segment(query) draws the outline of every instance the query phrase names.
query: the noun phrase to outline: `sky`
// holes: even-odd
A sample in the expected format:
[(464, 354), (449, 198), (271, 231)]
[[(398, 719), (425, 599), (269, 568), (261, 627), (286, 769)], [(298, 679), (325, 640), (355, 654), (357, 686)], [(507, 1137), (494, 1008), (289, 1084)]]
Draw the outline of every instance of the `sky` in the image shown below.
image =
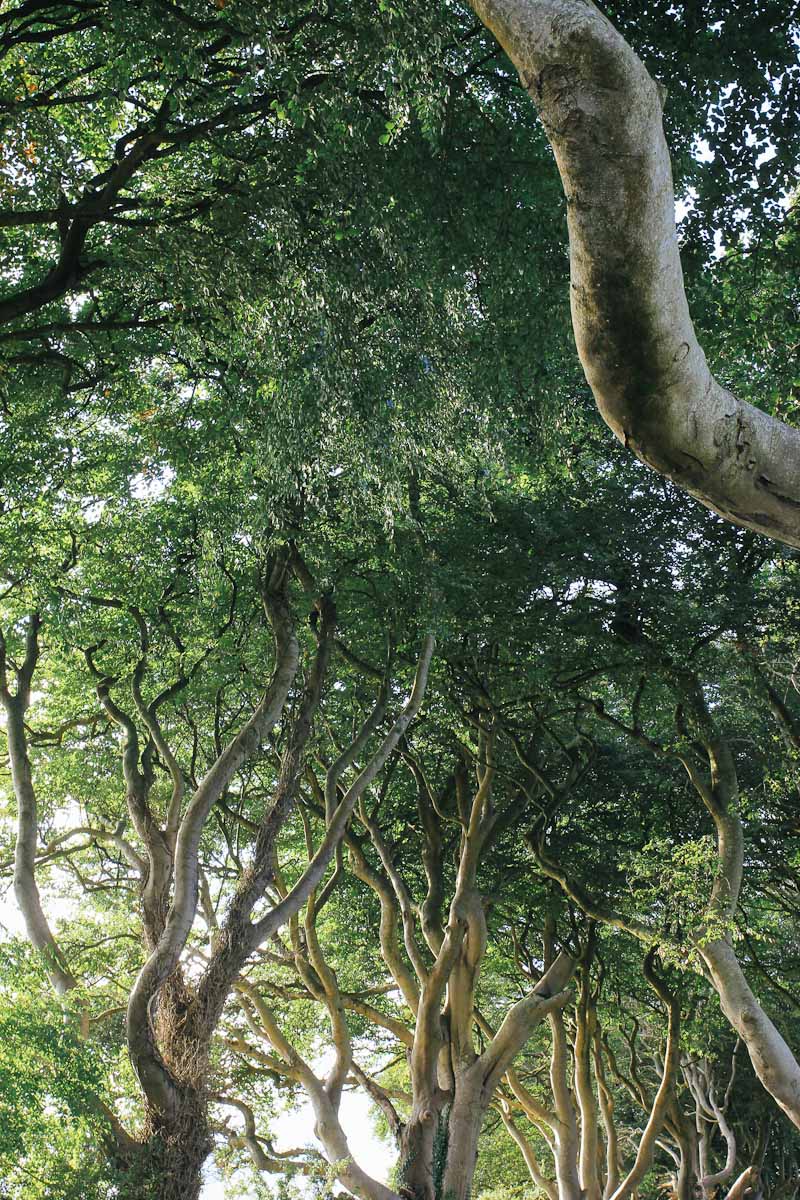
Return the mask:
[[(378, 1138), (374, 1129), (369, 1100), (359, 1091), (349, 1091), (344, 1093), (340, 1113), (341, 1120), (354, 1160), (368, 1173), (385, 1184), (388, 1180), (388, 1174), (394, 1162), (394, 1154), (389, 1144)], [(319, 1147), (313, 1136), (313, 1117), (310, 1105), (306, 1103), (284, 1114), (272, 1124), (269, 1132), (278, 1151), (305, 1146)], [(200, 1200), (227, 1200), (226, 1188), (210, 1163), (206, 1170), (206, 1179)]]

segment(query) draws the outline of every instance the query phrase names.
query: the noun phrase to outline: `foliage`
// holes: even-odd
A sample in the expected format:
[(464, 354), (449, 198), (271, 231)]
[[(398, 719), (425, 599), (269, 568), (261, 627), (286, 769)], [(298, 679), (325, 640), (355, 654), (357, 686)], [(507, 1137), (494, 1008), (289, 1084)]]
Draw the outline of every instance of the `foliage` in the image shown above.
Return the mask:
[[(126, 1055), (124, 1010), (153, 938), (143, 924), (145, 838), (120, 757), (137, 738), (153, 821), (166, 828), (177, 773), (190, 796), (259, 704), (277, 660), (263, 589), (277, 557), (295, 555), (285, 591), (302, 663), (282, 713), (214, 802), (199, 839), (200, 905), (182, 953), (182, 982), (190, 995), (221, 938), (218, 926), (251, 867), (291, 751), (319, 637), (320, 602), (334, 598), (338, 623), (325, 682), (258, 915), (298, 881), (325, 832), (324, 775), (370, 712), (387, 659), (389, 710), (402, 706), (425, 632), (436, 632), (437, 649), (424, 707), (357, 810), (319, 890), (326, 902), (260, 946), (236, 983), (256, 986), (295, 1053), (314, 1064), (331, 1051), (318, 975), (302, 969), (313, 932), (342, 995), (355, 1064), (384, 1088), (401, 1123), (413, 1113), (408, 1059), (397, 1030), (415, 1024), (381, 940), (382, 902), (364, 876), (395, 868), (417, 922), (431, 881), (420, 776), (437, 798), (438, 874), (445, 917), (462, 846), (455, 772), (480, 775), (491, 728), (500, 821), (476, 872), (487, 937), (476, 985), (475, 1053), (542, 974), (546, 936), (586, 960), (625, 1163), (636, 1150), (665, 1046), (665, 1012), (641, 973), (645, 952), (658, 943), (665, 980), (681, 995), (683, 1056), (725, 1076), (735, 1047), (697, 958), (702, 940), (728, 934), (766, 1009), (798, 1045), (798, 680), (798, 557), (724, 524), (602, 440), (571, 344), (563, 202), (548, 149), (511, 69), (462, 4), (356, 0), (344, 13), (327, 4), (16, 0), (0, 19), (0, 228), (6, 265), (0, 308), (0, 628), (9, 676), (23, 666), (33, 611), (42, 624), (25, 732), (35, 787), (35, 877), (52, 933), (78, 985), (55, 1002), (42, 960), (14, 940), (0, 944), (0, 1170), (6, 1195), (70, 1200), (146, 1190), (147, 1154), (126, 1158), (103, 1105), (152, 1151), (153, 1116)], [(705, 346), (725, 383), (789, 421), (796, 416), (797, 205), (789, 206), (797, 144), (797, 26), (791, 3), (608, 4), (602, 5), (669, 89), (666, 116), (681, 196), (686, 277)], [(215, 1161), (241, 1191), (326, 1194), (339, 1174), (305, 1152), (257, 1172), (279, 1101), (299, 1102), (304, 1084), (264, 1036), (250, 1055), (255, 1013), (232, 989), (202, 1067)], [(699, 760), (709, 721), (736, 761), (745, 876), (734, 913), (720, 916), (709, 900), (720, 871), (713, 820), (685, 766)], [(508, 1103), (549, 1180), (548, 1142), (503, 1082), (480, 1137), (475, 1193), (489, 1200), (529, 1196), (535, 1188), (499, 1117)], [(799, 1156), (796, 1133), (776, 1114), (767, 1144), (758, 1141), (768, 1100), (744, 1062), (730, 1094), (741, 1166), (763, 1155), (763, 1179), (790, 1194)], [(514, 1060), (528, 1093), (547, 1108), (556, 1028), (543, 1024)], [(0, 778), (0, 858), (8, 876), (20, 838), (18, 793), (6, 774)], [(669, 1180), (672, 1161), (662, 1147), (639, 1195), (653, 1197)], [(399, 963), (412, 970), (404, 920), (394, 914)], [(612, 911), (616, 923), (588, 922), (589, 900)], [(576, 1041), (579, 1007), (568, 1003), (563, 1036)], [(245, 1118), (230, 1099), (249, 1105), (256, 1133), (248, 1145)], [(675, 1101), (691, 1115), (693, 1099), (682, 1076)], [(133, 715), (125, 728), (104, 700)], [(565, 896), (548, 858), (573, 886)]]
[(0, 944), (0, 1166), (5, 1196), (46, 1200), (110, 1197), (114, 1171), (96, 1150), (108, 1133), (106, 1120), (98, 1105), (98, 1096), (105, 1093), (110, 1060), (96, 1045), (90, 1049), (76, 1034), (75, 1015), (41, 992), (41, 976), (26, 945), (14, 941)]

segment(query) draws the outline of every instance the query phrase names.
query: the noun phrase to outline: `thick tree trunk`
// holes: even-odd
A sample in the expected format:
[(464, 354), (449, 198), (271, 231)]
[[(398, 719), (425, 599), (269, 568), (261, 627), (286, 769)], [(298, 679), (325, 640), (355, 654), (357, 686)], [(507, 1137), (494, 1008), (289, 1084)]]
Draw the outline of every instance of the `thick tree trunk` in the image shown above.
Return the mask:
[(417, 1200), (469, 1200), (477, 1158), (479, 1135), (488, 1106), (480, 1063), (476, 1062), (456, 1079), (454, 1100), (434, 1113), (431, 1107), (426, 1107), (420, 1112), (417, 1105), (405, 1130), (402, 1144), (400, 1177), (403, 1195), (411, 1192)]
[(473, 9), (508, 53), (540, 114), (552, 146), (565, 190), (570, 243), (572, 316), (578, 352), (602, 416), (618, 438), (642, 460), (727, 519), (798, 547), (800, 543), (800, 431), (737, 399), (713, 379), (695, 335), (685, 295), (674, 216), (674, 193), (670, 160), (662, 125), (662, 94), (637, 56), (591, 0), (471, 0)]
[(405, 1196), (411, 1195), (415, 1200), (437, 1200), (437, 1180), (435, 1176), (435, 1149), (446, 1135), (446, 1120), (440, 1108), (427, 1098), (416, 1098), (412, 1111), (401, 1138), (398, 1178), (401, 1194)]
[(486, 1110), (482, 1091), (480, 1074), (476, 1072), (474, 1080), (462, 1079), (457, 1087), (455, 1100), (450, 1109), (447, 1130), (446, 1156), (440, 1195), (442, 1200), (469, 1200), (477, 1158), (478, 1139)]
[(679, 1153), (679, 1162), (675, 1182), (675, 1200), (692, 1200), (696, 1193), (696, 1183), (700, 1181), (699, 1156), (696, 1130), (691, 1119), (684, 1114), (679, 1105), (674, 1092), (670, 1104), (668, 1116), (668, 1125), (670, 1132), (677, 1142)]
[(579, 1154), (579, 1141), (576, 1128), (562, 1127), (556, 1130), (556, 1143), (555, 1166), (559, 1200), (582, 1200), (583, 1195), (579, 1180), (577, 1163)]
[(152, 1192), (142, 1194), (142, 1200), (194, 1200), (200, 1192), (202, 1168), (211, 1148), (207, 1106), (207, 1081), (209, 1066), (210, 1040), (197, 1030), (191, 1018), (193, 994), (178, 970), (169, 978), (160, 993), (154, 1025), (157, 1043), (163, 1051), (165, 1066), (173, 1083), (173, 1104), (168, 1114), (148, 1105), (148, 1124), (151, 1134), (148, 1143), (153, 1173)]
[(198, 1200), (202, 1185), (202, 1169), (211, 1147), (204, 1100), (197, 1094), (185, 1094), (185, 1104), (178, 1108), (175, 1119), (163, 1124), (158, 1114), (150, 1114), (151, 1134), (142, 1144), (119, 1188), (120, 1200)]

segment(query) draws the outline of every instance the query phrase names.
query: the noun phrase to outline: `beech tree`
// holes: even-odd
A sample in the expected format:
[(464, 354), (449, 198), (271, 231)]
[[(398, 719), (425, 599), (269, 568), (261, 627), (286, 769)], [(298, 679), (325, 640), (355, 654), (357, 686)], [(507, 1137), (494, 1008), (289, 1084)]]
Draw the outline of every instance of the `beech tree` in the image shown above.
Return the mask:
[[(543, 535), (536, 544), (549, 594), (532, 601), (529, 587), (540, 577), (530, 568), (517, 579), (499, 566), (520, 551), (530, 533), (525, 526), (496, 525), (482, 541), (474, 527), (464, 535), (474, 555), (490, 564), (476, 610), (493, 613), (492, 629), (506, 639), (488, 659), (453, 649), (452, 668), (472, 702), (460, 704), (467, 718), (478, 722), (487, 710), (498, 715), (498, 744), (495, 787), (507, 788), (516, 775), (527, 802), (519, 812), (530, 850), (544, 877), (567, 889), (574, 925), (563, 911), (557, 923), (578, 965), (577, 1004), (547, 1019), (556, 1026), (549, 1068), (553, 1099), (542, 1095), (542, 1051), (529, 1044), (504, 1081), (491, 1106), (522, 1151), (536, 1185), (551, 1194), (578, 1195), (583, 1187), (616, 1190), (636, 1187), (654, 1159), (680, 1195), (727, 1182), (726, 1190), (751, 1186), (761, 1155), (763, 1128), (755, 1115), (769, 1109), (769, 1102), (748, 1067), (743, 1045), (720, 1024), (700, 959), (717, 949), (707, 916), (716, 876), (713, 822), (705, 826), (693, 787), (683, 789), (678, 773), (664, 770), (665, 756), (622, 726), (620, 680), (630, 678), (638, 695), (633, 704), (646, 731), (646, 715), (669, 728), (673, 709), (656, 682), (662, 665), (646, 640), (652, 626), (695, 658), (718, 621), (738, 621), (729, 604), (738, 589), (743, 612), (758, 611), (766, 619), (764, 600), (747, 582), (748, 572), (764, 567), (757, 556), (742, 573), (737, 563), (743, 547), (731, 536), (727, 549), (736, 551), (721, 570), (732, 575), (727, 593), (697, 570), (698, 562), (689, 554), (680, 566), (668, 531), (657, 549), (645, 537), (636, 547), (645, 610), (621, 614), (616, 590), (584, 578), (577, 593), (572, 562), (565, 563), (566, 531), (576, 524), (576, 512), (541, 514)], [(252, 1016), (235, 1040), (234, 1050), (255, 1065), (262, 1061), (266, 1043), (271, 1070), (314, 1092), (313, 1072), (298, 1045), (296, 1008), (307, 1001), (356, 1015), (410, 1050), (415, 1043), (414, 1027), (406, 1027), (413, 1010), (399, 998), (388, 1003), (381, 972), (397, 961), (397, 948), (386, 949), (385, 893), (395, 906), (390, 928), (411, 946), (404, 970), (417, 960), (425, 939), (408, 943), (409, 933), (425, 929), (431, 863), (438, 860), (429, 847), (420, 852), (417, 836), (426, 844), (425, 819), (413, 819), (414, 789), (418, 781), (433, 792), (436, 810), (453, 821), (453, 786), (432, 787), (443, 758), (420, 743), (405, 765), (408, 783), (398, 767), (373, 819), (367, 810), (347, 838), (352, 873), (380, 895), (382, 952), (355, 986), (352, 935), (329, 918), (335, 898), (326, 897), (327, 915), (307, 914), (278, 955), (252, 975), (256, 990), (268, 998), (269, 1013)], [(476, 1049), (494, 1030), (493, 1012), (506, 989), (538, 975), (548, 957), (539, 944), (544, 928), (553, 936), (552, 893), (536, 893), (534, 880), (512, 837), (484, 865), (484, 891), (490, 934), (475, 1014)], [(734, 933), (757, 928), (762, 870), (778, 882), (769, 865), (784, 858), (773, 839), (761, 846), (770, 821), (779, 839), (787, 836), (777, 792), (772, 794), (768, 816), (755, 799), (747, 817), (749, 873), (747, 910), (733, 919)], [(405, 1135), (404, 1120), (414, 1121), (413, 1076), (380, 1074), (370, 1081), (363, 1057), (356, 1052), (351, 1082), (368, 1088), (400, 1140)], [(670, 977), (662, 998), (648, 1005), (642, 951), (635, 950), (636, 941), (658, 945), (667, 963), (697, 971), (698, 979)], [(654, 1037), (657, 1060), (666, 1052), (669, 1001), (675, 1030), (681, 1007), (686, 1025), (668, 1071), (652, 1073), (652, 1060), (645, 1046)], [(615, 560), (601, 553), (607, 531), (598, 529), (596, 546), (578, 517), (574, 558), (585, 571), (587, 546), (592, 546), (608, 577)], [(797, 1012), (769, 986), (769, 1005), (791, 1040)], [(742, 1120), (736, 1133), (727, 1122), (724, 1091), (736, 1088), (736, 1071), (740, 1073)], [(625, 507), (629, 483), (624, 478), (601, 490), (606, 512)], [(638, 511), (628, 515), (654, 526), (661, 520), (654, 496), (641, 497)], [(738, 951), (763, 984), (762, 968), (775, 980), (772, 970), (750, 958), (751, 934)], [(629, 1023), (643, 988), (645, 1017), (644, 1041)], [(706, 670), (728, 658), (716, 632), (713, 651), (705, 649)], [(597, 923), (611, 926), (608, 941), (580, 922), (581, 907)], [(743, 758), (749, 789), (756, 791), (761, 768)], [(543, 677), (531, 663), (534, 650), (553, 658)], [(410, 785), (406, 815), (393, 814), (391, 806)], [(345, 925), (357, 906), (356, 891), (341, 903)], [(732, 918), (717, 913), (715, 933), (725, 939)], [(716, 1066), (704, 1062), (711, 1020)], [(707, 1083), (695, 1084), (706, 1071), (715, 1074), (713, 1109)], [(499, 982), (498, 954), (507, 956), (508, 983)], [(624, 636), (635, 625), (641, 637), (637, 654)], [(762, 748), (770, 743), (767, 723), (751, 741)], [(678, 496), (671, 495), (672, 510), (685, 538)], [(741, 651), (729, 646), (731, 667), (742, 670)], [(658, 558), (669, 544), (670, 569), (659, 571)], [(687, 753), (680, 737), (674, 747), (676, 766)], [(551, 759), (564, 765), (565, 776), (559, 781), (552, 772)], [(567, 701), (574, 674), (580, 678), (574, 704)], [(369, 874), (363, 867), (364, 846), (376, 865)], [(344, 988), (328, 973), (333, 965), (348, 981)], [(761, 699), (763, 721), (772, 719), (765, 691)], [(727, 558), (725, 538), (709, 553)], [(406, 980), (400, 966), (390, 969), (389, 988), (396, 977)], [(562, 606), (569, 634), (553, 618)], [(771, 897), (781, 895), (788, 879), (778, 886), (768, 885)], [(369, 1194), (370, 1182), (362, 1179), (350, 1185)], [(382, 889), (373, 877), (375, 870), (388, 872)], [(611, 845), (626, 864), (624, 872), (609, 853)], [(344, 869), (338, 887), (354, 889)], [(629, 763), (628, 741), (642, 752)], [(461, 630), (471, 614), (468, 603), (461, 614)], [(709, 593), (721, 597), (716, 608), (707, 603)], [(583, 876), (576, 881), (573, 863), (582, 865)], [(596, 1166), (600, 1147), (608, 1166)], [(350, 1144), (351, 1155), (358, 1162), (358, 1144)], [(383, 1067), (387, 1051), (384, 1043), (378, 1061)], [(741, 687), (750, 687), (746, 665)], [(312, 944), (318, 966), (309, 965)], [(703, 751), (699, 737), (690, 752)], [(449, 1156), (451, 1143), (445, 1135), (442, 1142)], [(730, 1083), (733, 1049), (737, 1064)], [(635, 1130), (634, 1154), (627, 1148)], [(646, 688), (640, 677), (649, 666)]]
[(570, 242), (572, 316), (578, 352), (602, 416), (621, 442), (640, 458), (726, 518), (795, 546), (800, 544), (797, 487), (800, 433), (792, 426), (737, 398), (712, 376), (694, 331), (684, 289), (675, 219), (672, 171), (661, 119), (666, 95), (606, 16), (589, 0), (493, 0), (472, 6), (510, 56), (539, 111), (557, 160), (566, 195)]
[[(139, 653), (130, 676), (128, 704), (114, 693), (118, 678), (100, 665), (104, 640), (83, 649), (101, 711), (121, 732), (123, 780), (129, 818), (140, 846), (136, 848), (124, 835), (125, 817), (112, 829), (83, 824), (64, 831), (44, 854), (71, 855), (73, 838), (89, 838), (79, 849), (100, 844), (118, 850), (139, 881), (142, 930), (147, 955), (128, 996), (126, 1030), (129, 1054), (145, 1103), (145, 1136), (142, 1148), (110, 1118), (119, 1135), (117, 1152), (141, 1187), (156, 1179), (165, 1194), (192, 1196), (198, 1192), (200, 1167), (208, 1151), (205, 1080), (209, 1044), (230, 991), (248, 957), (294, 913), (325, 872), (355, 803), (386, 761), (422, 702), (433, 646), (432, 637), (425, 640), (414, 686), (406, 705), (366, 760), (341, 803), (330, 807), (328, 831), (308, 869), (276, 907), (251, 919), (273, 878), (276, 839), (293, 804), (306, 746), (328, 673), (336, 625), (334, 603), (324, 595), (313, 610), (319, 618), (316, 653), (306, 669), (304, 685), (296, 687), (299, 647), (287, 595), (288, 551), (265, 564), (259, 591), (275, 645), (271, 676), (257, 705), (227, 739), (217, 710), (212, 752), (205, 770), (200, 769), (200, 730), (192, 723), (191, 759), (186, 764), (163, 722), (163, 706), (185, 691), (211, 649), (187, 666), (187, 647), (166, 595), (159, 616), (179, 655), (176, 676), (148, 697), (153, 633), (143, 613), (113, 597), (89, 598), (89, 603), (127, 613), (139, 632)], [(294, 687), (296, 695), (273, 797), (260, 821), (251, 859), (231, 897), (203, 977), (186, 985), (180, 964), (194, 920), (200, 894), (200, 844), (211, 809), (226, 796), (237, 773), (249, 765), (280, 720)], [(39, 836), (37, 795), (30, 764), (26, 726), (41, 645), (41, 615), (36, 612), (23, 621), (24, 651), (14, 657), (4, 633), (0, 647), (0, 684), (17, 821), (13, 884), (30, 943), (39, 951), (55, 992), (65, 995), (81, 987), (44, 914), (35, 875)], [(327, 771), (329, 791), (347, 766), (363, 753), (385, 718), (389, 678), (356, 735)], [(156, 765), (170, 778), (170, 793), (162, 813), (153, 794)], [(91, 1012), (79, 1003), (79, 1024), (84, 1037), (90, 1030)]]
[[(69, 1045), (80, 1085), (56, 1077), (51, 1085), (82, 1135), (100, 1140), (116, 1188), (189, 1195), (206, 1152), (260, 1175), (334, 1173), (354, 1195), (385, 1198), (401, 1188), (426, 1197), (469, 1187), (483, 1128), (506, 1134), (539, 1189), (566, 1198), (586, 1189), (623, 1196), (654, 1176), (683, 1194), (779, 1178), (795, 1143), (747, 1064), (762, 1027), (794, 1042), (797, 1013), (787, 1002), (798, 960), (793, 943), (792, 702), (775, 688), (797, 642), (793, 614), (776, 614), (784, 596), (779, 565), (728, 526), (688, 523), (677, 494), (635, 488), (620, 461), (593, 481), (604, 512), (628, 511), (627, 539), (616, 541), (556, 485), (532, 502), (496, 496), (491, 522), (477, 500), (456, 520), (444, 491), (422, 490), (422, 512), (450, 512), (431, 565), (440, 661), (420, 718), (391, 733), (383, 772), (371, 776), (365, 741), (387, 703), (380, 652), (391, 610), (399, 627), (413, 625), (415, 572), (384, 581), (373, 565), (337, 578), (336, 620), (316, 576), (329, 535), (318, 526), (305, 558), (288, 548), (294, 612), (304, 602), (316, 628), (297, 635), (305, 663), (277, 724), (216, 796), (197, 847), (197, 914), (148, 1019), (138, 1020), (137, 993), (172, 942), (147, 932), (163, 921), (166, 901), (148, 864), (175, 809), (177, 775), (196, 798), (236, 742), (265, 672), (273, 598), (259, 596), (257, 558), (242, 550), (205, 574), (186, 549), (178, 585), (140, 597), (134, 611), (91, 590), (92, 552), (66, 572), (39, 630), (30, 626), (19, 587), (3, 601), (21, 613), (5, 634), (10, 701), (32, 645), (48, 631), (23, 729), (38, 808), (38, 839), (15, 836), (22, 904), (60, 893), (79, 905), (39, 945), (41, 966), (74, 1014)], [(727, 698), (736, 718), (724, 744), (754, 799), (739, 819), (747, 865), (739, 905), (729, 905), (728, 876), (715, 871), (716, 810), (706, 810), (702, 766), (708, 720), (690, 687), (690, 671)], [(367, 1176), (338, 1116), (343, 1088), (363, 1087), (396, 1137), (400, 1167), (395, 1189)], [(713, 1013), (718, 978), (701, 967), (718, 953), (731, 956), (739, 979), (759, 978), (760, 1026), (745, 1024), (727, 1101), (735, 1038)], [(317, 1145), (282, 1158), (270, 1140), (271, 1095), (289, 1087), (313, 1101)], [(22, 764), (13, 801), (23, 835), (32, 819)], [(320, 1073), (320, 1017), (302, 1015), (309, 1007), (328, 1016), (333, 1059)], [(127, 1044), (143, 1090), (123, 1070), (119, 1010), (128, 1007)], [(108, 1067), (81, 1075), (86, 1040), (102, 1045)], [(130, 888), (140, 895), (143, 948), (131, 917)], [(250, 929), (236, 914), (258, 890)], [(410, 673), (419, 635), (401, 651)], [(120, 828), (124, 784), (132, 815)], [(326, 650), (328, 690), (317, 699)], [(124, 730), (122, 776), (115, 731)]]
[[(19, 0), (0, 17), (2, 137), (0, 230), (8, 263), (0, 297), (0, 726), (9, 764), (0, 781), (0, 872), (19, 907), (21, 930), (0, 940), (0, 1180), (11, 1197), (196, 1197), (208, 1162), (250, 1189), (341, 1186), (364, 1200), (441, 1200), (514, 1184), (556, 1200), (796, 1194), (800, 1118), (797, 1004), (797, 630), (795, 489), (797, 215), (787, 207), (797, 132), (794, 6), (657, 6), (538, 0), (481, 5), (327, 5)], [(341, 1121), (342, 1096), (353, 1087), (368, 1095), (398, 1157), (391, 1180), (371, 1179)], [(578, 351), (604, 417), (656, 476), (602, 438), (569, 333), (565, 195)], [(278, 1106), (307, 1097), (315, 1115), (297, 1146), (280, 1150), (270, 1127)], [(675, 188), (683, 200), (683, 285), (674, 220)], [(560, 179), (524, 89), (539, 106)], [(685, 503), (686, 488), (730, 520)], [(714, 376), (689, 323), (687, 293)], [(696, 139), (718, 157), (704, 168)]]

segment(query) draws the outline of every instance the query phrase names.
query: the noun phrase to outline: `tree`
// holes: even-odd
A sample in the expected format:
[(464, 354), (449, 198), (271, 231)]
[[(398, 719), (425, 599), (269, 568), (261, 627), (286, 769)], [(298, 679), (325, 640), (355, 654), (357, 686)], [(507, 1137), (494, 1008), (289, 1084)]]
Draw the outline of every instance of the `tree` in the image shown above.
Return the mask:
[[(601, 443), (568, 346), (556, 180), (520, 89), (485, 30), (453, 6), (350, 5), (346, 20), (334, 10), (233, 3), (51, 5), (33, 0), (4, 16), (7, 139), (1, 221), (8, 257), (2, 354), (0, 680), (10, 773), (3, 781), (3, 874), (12, 875), (28, 934), (0, 963), (5, 1078), (13, 1078), (3, 1162), (13, 1194), (194, 1195), (204, 1159), (340, 1182), (361, 1197), (462, 1195), (499, 1136), (549, 1198), (702, 1190), (714, 1175), (737, 1196), (758, 1180), (788, 1186), (797, 1157), (796, 1133), (765, 1096), (716, 1006), (715, 983), (764, 1080), (792, 1115), (781, 1057), (796, 1041), (796, 764), (794, 559), (698, 510)], [(725, 360), (726, 381), (753, 395), (791, 321), (794, 222), (777, 220), (782, 174), (764, 188), (764, 210), (740, 217), (759, 140), (774, 134), (785, 156), (793, 128), (763, 98), (793, 61), (781, 33), (764, 34), (753, 71), (753, 26), (724, 52), (695, 7), (689, 49), (672, 10), (645, 16), (620, 3), (613, 16), (644, 54), (679, 81), (689, 58), (708, 84), (672, 105), (671, 133), (683, 186), (697, 185), (687, 276), (707, 345)], [(344, 1088), (363, 1087), (397, 1137), (400, 1174), (390, 1187), (366, 1178), (337, 1116)], [(744, 97), (725, 155), (726, 195), (699, 178), (691, 141), (728, 69)], [(282, 1158), (269, 1136), (275, 1096), (303, 1090), (314, 1102), (319, 1143)], [(717, 226), (764, 240), (750, 253), (743, 240), (711, 271), (708, 252)], [(791, 412), (794, 371), (788, 346), (775, 359), (776, 408)], [(760, 995), (748, 1024), (718, 967)]]
[[(748, 940), (734, 944), (740, 972), (767, 978), (761, 1008), (792, 1043), (796, 1021), (785, 999), (799, 958), (789, 930), (794, 872), (790, 819), (794, 758), (784, 738), (794, 705), (776, 687), (798, 638), (780, 570), (756, 539), (684, 508), (675, 492), (600, 461), (588, 447), (577, 469), (580, 495), (597, 498), (598, 509), (566, 498), (559, 479), (529, 495), (523, 482), (497, 491), (488, 517), (480, 495), (457, 509), (442, 486), (425, 482), (417, 499), (427, 541), (364, 529), (356, 536), (318, 518), (308, 528), (305, 557), (288, 545), (265, 561), (258, 546), (230, 539), (243, 514), (235, 508), (222, 528), (183, 526), (162, 496), (133, 518), (106, 519), (102, 553), (87, 532), (48, 590), (31, 577), (14, 585), (4, 599), (8, 699), (31, 672), (31, 692), (14, 756), (21, 837), (10, 834), (24, 897), (75, 896), (60, 929), (46, 924), (42, 963), (74, 1014), (76, 1038), (100, 1039), (111, 1062), (90, 1112), (116, 1146), (117, 1187), (158, 1191), (150, 1173), (166, 1164), (185, 1192), (211, 1145), (260, 1172), (317, 1170), (308, 1152), (282, 1161), (270, 1148), (268, 1125), (272, 1085), (304, 1088), (314, 1101), (322, 1151), (333, 1172), (357, 1195), (386, 1195), (359, 1167), (357, 1147), (347, 1147), (336, 1112), (344, 1086), (364, 1086), (400, 1136), (402, 1188), (435, 1196), (440, 1170), (466, 1191), (483, 1124), (501, 1122), (535, 1175), (566, 1199), (586, 1185), (619, 1193), (674, 1174), (682, 1189), (726, 1167), (709, 1144), (702, 1168), (686, 1125), (695, 1104), (707, 1112), (711, 1094), (696, 1073), (724, 1073), (730, 1037), (719, 1024), (710, 1043), (677, 1023), (712, 994), (703, 978), (680, 975), (741, 926)], [(179, 939), (163, 938), (172, 891), (170, 853), (160, 856), (180, 780), (186, 792), (179, 829), (258, 708), (282, 586), (305, 677), (296, 671), (280, 718), (215, 795), (187, 869), (196, 872), (198, 917)], [(747, 848), (742, 912), (714, 911), (714, 826), (706, 824), (704, 793), (681, 785), (681, 758), (700, 773), (707, 717), (693, 710), (689, 671), (726, 697), (736, 720), (726, 744), (756, 804), (739, 818)], [(422, 717), (408, 725), (369, 791), (359, 791), (387, 631), (399, 641), (393, 660), (410, 670), (424, 618), (438, 627), (438, 665)], [(742, 1117), (720, 1110), (737, 1141), (737, 1170), (781, 1171)], [(558, 944), (567, 973), (578, 962), (577, 998), (535, 990)], [(328, 1013), (336, 1059), (326, 1079), (318, 1071), (319, 1019), (302, 1015), (309, 1005)], [(178, 963), (157, 986), (149, 1020), (137, 1018), (149, 974), (180, 947)], [(120, 1071), (120, 1007), (129, 1007), (127, 1043), (143, 1084)], [(380, 1074), (393, 1040), (411, 1059), (390, 1081)], [(645, 1027), (634, 1052), (626, 1049), (632, 1008)], [(119, 787), (120, 725), (128, 802)], [(36, 585), (42, 624), (27, 619)], [(612, 1164), (595, 1173), (595, 1144)], [(379, 705), (402, 703), (394, 684)], [(593, 933), (579, 910), (612, 932)], [(418, 595), (421, 568), (430, 591)]]
[[(191, 740), (179, 748), (164, 720), (163, 710), (185, 694), (215, 646), (192, 656), (180, 598), (174, 610), (170, 601), (174, 587), (161, 594), (155, 624), (138, 608), (112, 596), (88, 597), (89, 606), (122, 614), (137, 630), (138, 649), (128, 679), (129, 703), (114, 694), (120, 677), (102, 660), (106, 637), (83, 649), (100, 708), (122, 738), (122, 770), (128, 814), (140, 848), (124, 837), (125, 814), (112, 830), (102, 822), (68, 830), (56, 840), (69, 856), (73, 837), (89, 835), (88, 846), (109, 845), (122, 853), (138, 884), (146, 958), (132, 983), (127, 1001), (126, 1034), (130, 1058), (145, 1100), (143, 1147), (119, 1130), (118, 1155), (132, 1159), (138, 1185), (164, 1177), (163, 1195), (196, 1196), (201, 1166), (208, 1152), (206, 1076), (210, 1041), (239, 972), (257, 947), (293, 915), (324, 874), (359, 796), (380, 770), (421, 706), (434, 639), (425, 638), (414, 686), (402, 711), (370, 752), (340, 803), (330, 808), (327, 832), (315, 857), (287, 897), (267, 913), (251, 919), (273, 880), (276, 838), (293, 807), (308, 740), (327, 679), (336, 627), (336, 612), (331, 598), (324, 594), (314, 602), (319, 628), (304, 682), (296, 681), (301, 653), (288, 598), (290, 559), (305, 582), (310, 579), (295, 550), (286, 549), (265, 563), (257, 587), (274, 641), (272, 675), (256, 705), (226, 738), (221, 708), (224, 684), (216, 692), (210, 757), (201, 773), (201, 742), (210, 732), (188, 718)], [(18, 655), (11, 635), (0, 634), (0, 685), (17, 818), (14, 870), (15, 891), (31, 943), (40, 953), (52, 985), (60, 995), (79, 990), (79, 982), (45, 917), (36, 880), (39, 828), (37, 795), (29, 756), (27, 724), (41, 648), (42, 616), (34, 613), (16, 624), (25, 640)], [(196, 914), (201, 882), (200, 847), (210, 810), (227, 794), (235, 777), (263, 752), (263, 746), (293, 698), (271, 804), (253, 825), (257, 833), (250, 862), (232, 893), (202, 978), (187, 983), (181, 963)], [(362, 756), (384, 722), (389, 696), (387, 677), (358, 731), (327, 770), (329, 792), (348, 765)], [(218, 643), (237, 621), (237, 580), (228, 572), (234, 588), (226, 621), (215, 632)], [(155, 781), (159, 768), (170, 780), (169, 797), (161, 797)], [(90, 1031), (90, 1009), (82, 1004), (79, 1023), (84, 1038)], [(153, 681), (154, 640), (160, 635), (160, 658)], [(180, 566), (181, 587), (188, 585), (188, 558)], [(173, 675), (165, 649), (171, 642)]]
[(570, 241), (572, 315), (578, 352), (602, 415), (619, 440), (645, 462), (728, 519), (793, 545), (800, 545), (797, 481), (800, 461), (800, 434), (791, 426), (735, 397), (711, 375), (688, 313), (675, 224), (672, 173), (661, 121), (665, 97), (631, 48), (595, 4), (582, 0), (492, 0), (472, 6), (508, 53), (538, 109), (555, 154), (567, 198)]

